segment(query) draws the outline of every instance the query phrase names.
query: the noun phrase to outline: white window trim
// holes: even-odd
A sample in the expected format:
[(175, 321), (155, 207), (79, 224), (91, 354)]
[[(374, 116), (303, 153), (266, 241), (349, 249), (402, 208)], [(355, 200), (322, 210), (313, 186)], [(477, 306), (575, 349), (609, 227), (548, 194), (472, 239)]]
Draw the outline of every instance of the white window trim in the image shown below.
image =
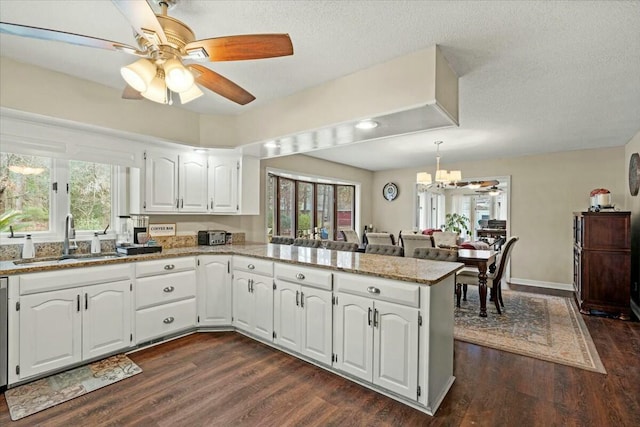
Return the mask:
[[(269, 175), (276, 175), (285, 178), (323, 184), (350, 185), (355, 186), (355, 204), (356, 214), (354, 220), (354, 224), (355, 230), (359, 230), (361, 221), (361, 183), (356, 181), (347, 180), (339, 178), (308, 174), (302, 174), (299, 172), (290, 171), (268, 167), (266, 168), (265, 183), (265, 190), (264, 194), (266, 195), (268, 190), (269, 181), (268, 179)], [(268, 229), (266, 209), (266, 196), (265, 198), (265, 215), (264, 224), (265, 236)]]

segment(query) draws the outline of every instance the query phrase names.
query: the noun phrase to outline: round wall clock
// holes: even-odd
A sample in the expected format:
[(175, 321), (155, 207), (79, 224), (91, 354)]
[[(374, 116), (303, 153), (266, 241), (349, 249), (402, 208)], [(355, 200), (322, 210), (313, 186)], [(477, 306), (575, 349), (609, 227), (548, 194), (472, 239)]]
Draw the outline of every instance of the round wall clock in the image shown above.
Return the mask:
[(399, 192), (398, 188), (396, 184), (390, 182), (390, 183), (385, 184), (383, 188), (383, 196), (386, 200), (391, 201), (392, 201), (397, 198)]
[(630, 158), (629, 169), (629, 175), (628, 179), (630, 194), (633, 196), (637, 196), (640, 188), (640, 157), (639, 153), (633, 153)]

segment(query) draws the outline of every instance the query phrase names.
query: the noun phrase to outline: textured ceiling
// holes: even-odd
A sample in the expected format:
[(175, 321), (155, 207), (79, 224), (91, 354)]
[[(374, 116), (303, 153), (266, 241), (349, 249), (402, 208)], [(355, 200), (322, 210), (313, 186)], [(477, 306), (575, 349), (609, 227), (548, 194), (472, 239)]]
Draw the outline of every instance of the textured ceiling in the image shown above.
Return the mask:
[[(491, 157), (504, 157), (545, 152), (624, 145), (640, 128), (640, 1), (543, 2), (499, 1), (494, 2), (360, 1), (181, 1), (169, 14), (191, 25), (198, 39), (235, 34), (289, 32), (294, 46), (294, 56), (264, 60), (206, 64), (254, 94), (257, 100), (243, 108), (211, 93), (183, 107), (205, 114), (236, 114), (285, 96), (387, 60), (437, 43), (460, 78), (460, 127), (401, 137), (390, 143), (388, 139), (308, 153), (315, 156), (374, 170), (417, 166), (434, 163), (434, 140), (446, 141), (441, 148), (444, 163)], [(110, 1), (0, 0), (0, 20), (55, 29), (134, 44), (131, 28)], [(0, 35), (0, 55), (118, 88), (124, 87), (118, 69), (134, 59), (122, 53)]]

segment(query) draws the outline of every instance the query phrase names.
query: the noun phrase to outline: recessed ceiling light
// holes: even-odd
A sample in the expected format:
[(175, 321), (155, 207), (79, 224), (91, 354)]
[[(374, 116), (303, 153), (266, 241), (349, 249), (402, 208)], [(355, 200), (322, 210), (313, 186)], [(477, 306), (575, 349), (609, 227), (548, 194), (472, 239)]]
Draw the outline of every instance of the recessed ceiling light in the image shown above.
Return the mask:
[(194, 149), (194, 152), (199, 154), (203, 154), (207, 152), (207, 150), (203, 149)]
[(379, 124), (379, 123), (375, 121), (370, 119), (365, 119), (367, 120), (362, 120), (358, 122), (355, 126), (357, 128), (362, 130), (366, 130), (376, 128)]
[(269, 141), (265, 143), (264, 142), (264, 147), (267, 148), (277, 148), (281, 146), (275, 141)]

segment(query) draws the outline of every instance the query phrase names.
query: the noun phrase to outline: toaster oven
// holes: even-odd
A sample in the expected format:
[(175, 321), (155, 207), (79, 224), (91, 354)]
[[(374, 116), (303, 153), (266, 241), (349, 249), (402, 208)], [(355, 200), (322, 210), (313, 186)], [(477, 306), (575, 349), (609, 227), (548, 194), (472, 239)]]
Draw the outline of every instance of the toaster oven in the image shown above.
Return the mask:
[(208, 231), (198, 231), (198, 245), (204, 245), (208, 246), (223, 245), (226, 243), (226, 231), (222, 230), (212, 230)]

